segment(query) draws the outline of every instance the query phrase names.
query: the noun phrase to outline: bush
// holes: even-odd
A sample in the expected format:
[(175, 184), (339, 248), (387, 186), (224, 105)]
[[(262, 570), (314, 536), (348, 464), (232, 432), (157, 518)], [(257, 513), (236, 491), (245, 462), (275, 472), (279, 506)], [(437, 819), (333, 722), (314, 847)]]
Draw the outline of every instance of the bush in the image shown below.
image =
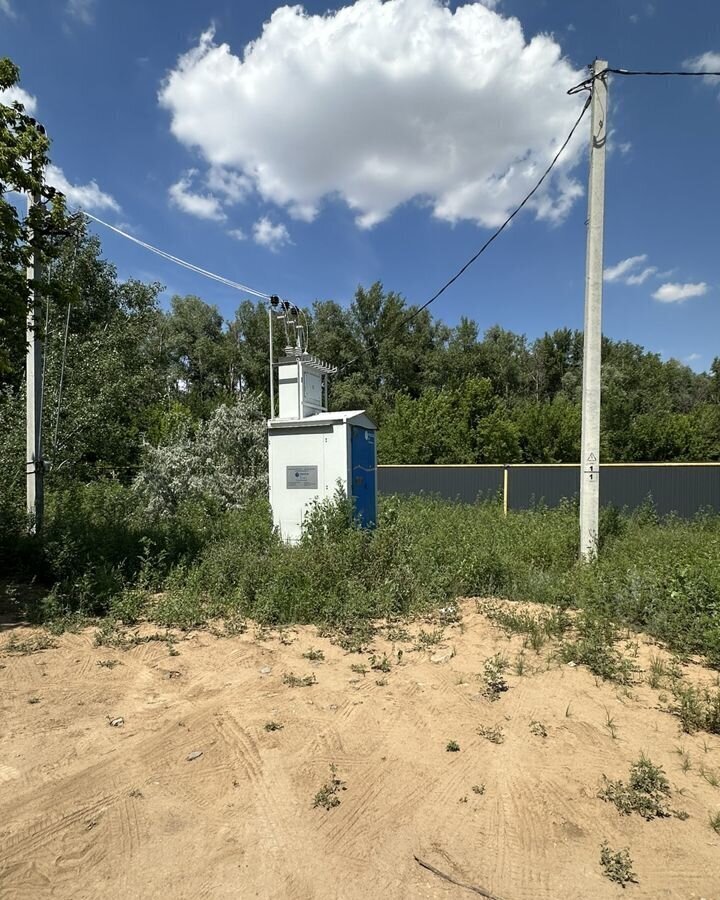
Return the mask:
[[(300, 543), (286, 546), (273, 530), (269, 507), (264, 497), (246, 498), (241, 508), (226, 508), (213, 497), (187, 498), (161, 516), (150, 511), (137, 490), (110, 480), (49, 491), (44, 539), (26, 537), (20, 524), (6, 525), (0, 536), (13, 561), (13, 575), (52, 588), (46, 598), (26, 603), (25, 612), (41, 620), (77, 612), (87, 615), (109, 614), (128, 622), (146, 612), (158, 621), (190, 627), (215, 616), (250, 617), (269, 624), (314, 623), (348, 627), (372, 617), (396, 617), (439, 609), (458, 596), (496, 596), (582, 610), (561, 650), (565, 658), (587, 665), (600, 676), (626, 681), (631, 671), (615, 648), (618, 625), (640, 628), (682, 653), (705, 653), (711, 663), (720, 667), (720, 517), (704, 516), (694, 521), (658, 520), (645, 510), (628, 517), (612, 512), (599, 560), (590, 564), (577, 563), (577, 512), (574, 505), (503, 515), (499, 503), (453, 504), (429, 498), (383, 498), (375, 530), (365, 531), (355, 526), (347, 500), (339, 496), (310, 510)], [(552, 634), (540, 623), (527, 629), (531, 646), (561, 635), (568, 621), (562, 616)], [(163, 594), (148, 607), (149, 595)]]

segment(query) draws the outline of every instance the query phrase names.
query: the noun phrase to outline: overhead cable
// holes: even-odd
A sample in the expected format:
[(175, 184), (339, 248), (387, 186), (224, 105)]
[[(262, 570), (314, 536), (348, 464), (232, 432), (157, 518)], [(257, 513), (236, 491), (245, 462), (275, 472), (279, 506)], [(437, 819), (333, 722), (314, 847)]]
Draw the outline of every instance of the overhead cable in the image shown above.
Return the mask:
[(566, 91), (570, 95), (586, 90), (590, 90), (595, 79), (603, 77), (608, 73), (623, 76), (668, 76), (691, 77), (720, 77), (720, 71), (681, 70), (673, 71), (631, 70), (620, 68), (614, 68), (608, 67), (601, 72), (592, 75), (578, 84)]
[[(456, 281), (461, 277), (464, 273), (489, 247), (526, 205), (543, 184), (567, 147), (581, 122), (591, 102), (592, 98), (588, 97), (580, 113), (564, 141), (539, 179), (534, 186), (514, 210), (493, 233), (473, 256), (422, 305), (414, 309), (398, 323), (391, 333), (403, 327), (413, 320), (436, 300)], [(362, 355), (361, 354), (351, 360), (339, 369), (340, 374), (358, 360)]]
[(158, 248), (110, 224), (87, 212), (82, 210), (83, 215), (95, 222), (104, 226), (140, 246), (162, 257), (195, 273), (216, 281), (229, 287), (252, 295), (265, 300), (269, 300), (270, 295), (202, 268)]

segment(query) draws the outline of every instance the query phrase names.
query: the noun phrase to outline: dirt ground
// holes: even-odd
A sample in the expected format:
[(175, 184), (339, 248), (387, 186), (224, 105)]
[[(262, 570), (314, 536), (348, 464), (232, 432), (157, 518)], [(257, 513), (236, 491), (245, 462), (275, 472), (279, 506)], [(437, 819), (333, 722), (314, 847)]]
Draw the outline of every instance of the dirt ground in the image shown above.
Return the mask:
[[(468, 600), (461, 624), (446, 627), (444, 641), (425, 650), (377, 637), (373, 648), (393, 661), (389, 674), (369, 669), (369, 655), (349, 654), (307, 626), (272, 635), (253, 628), (230, 638), (203, 631), (180, 635), (176, 644), (153, 640), (124, 650), (95, 645), (95, 627), (54, 639), (56, 646), (33, 652), (16, 652), (39, 631), (19, 626), (0, 634), (0, 896), (15, 900), (45, 898), (344, 898), (462, 898), (473, 894), (418, 865), (416, 855), (450, 876), (507, 900), (554, 898), (720, 898), (720, 837), (709, 827), (709, 815), (720, 811), (720, 789), (708, 782), (708, 773), (720, 772), (720, 737), (680, 734), (677, 719), (661, 708), (660, 692), (640, 683), (627, 690), (596, 680), (587, 670), (549, 660), (549, 650), (526, 651), (523, 675), (512, 668), (523, 641), (490, 624)], [(603, 776), (625, 778), (641, 751), (664, 768), (673, 787), (673, 803), (689, 813), (688, 819), (624, 816), (596, 796)], [(605, 839), (613, 849), (629, 847), (638, 881), (624, 890), (604, 877), (599, 848)], [(508, 690), (492, 703), (482, 692), (483, 661), (499, 651), (509, 657)], [(312, 806), (317, 791), (331, 779), (331, 763), (345, 786), (334, 809)], [(494, 744), (476, 732), (480, 725), (501, 727), (505, 742)], [(289, 686), (282, 678), (288, 673), (318, 678), (312, 686)], [(311, 647), (322, 649), (326, 659), (312, 663), (301, 655)], [(656, 649), (641, 643), (638, 660), (641, 669)], [(678, 747), (687, 751), (692, 766), (684, 773)], [(530, 732), (533, 720), (544, 724), (547, 737)], [(693, 666), (691, 675), (711, 681), (714, 675)], [(351, 671), (352, 664), (368, 666), (366, 674)], [(460, 744), (458, 753), (446, 750), (449, 740)], [(270, 720), (283, 728), (267, 732)]]

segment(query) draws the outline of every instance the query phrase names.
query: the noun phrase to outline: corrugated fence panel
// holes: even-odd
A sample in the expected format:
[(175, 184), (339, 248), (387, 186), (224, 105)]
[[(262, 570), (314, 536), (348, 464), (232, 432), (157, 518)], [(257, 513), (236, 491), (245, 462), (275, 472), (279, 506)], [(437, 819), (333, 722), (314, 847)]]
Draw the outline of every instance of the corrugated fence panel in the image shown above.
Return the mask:
[(508, 509), (513, 510), (526, 509), (539, 504), (555, 506), (565, 499), (571, 499), (579, 494), (580, 465), (576, 466), (510, 466), (508, 473)]
[[(635, 509), (651, 499), (658, 513), (664, 515), (673, 512), (684, 517), (691, 517), (705, 508), (720, 514), (720, 463), (710, 464), (663, 464), (607, 465), (601, 468), (600, 494), (602, 505), (612, 504), (620, 508)], [(491, 499), (503, 495), (503, 466), (435, 466), (378, 466), (378, 489), (380, 493), (406, 495), (423, 493), (454, 501), (475, 502), (478, 498)], [(579, 493), (579, 466), (545, 465), (510, 465), (507, 471), (507, 505), (510, 510), (528, 509), (538, 504), (556, 506), (564, 499), (576, 498)]]
[(448, 500), (472, 503), (479, 499), (495, 499), (503, 490), (503, 466), (417, 466), (378, 466), (378, 493), (383, 494), (398, 494), (402, 495), (419, 494), (435, 495)]
[(658, 513), (664, 515), (673, 512), (685, 517), (691, 517), (701, 510), (708, 508), (720, 513), (720, 465), (666, 466), (655, 466), (615, 466), (602, 468), (600, 487), (601, 503), (634, 509), (651, 498)]

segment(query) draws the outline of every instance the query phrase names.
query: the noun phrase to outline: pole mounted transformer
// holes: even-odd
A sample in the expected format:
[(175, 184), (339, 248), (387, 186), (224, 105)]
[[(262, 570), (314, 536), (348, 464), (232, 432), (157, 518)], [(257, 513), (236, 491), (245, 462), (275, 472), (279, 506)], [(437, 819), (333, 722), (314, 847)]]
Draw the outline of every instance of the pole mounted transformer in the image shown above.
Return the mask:
[(582, 393), (581, 473), (580, 482), (580, 557), (588, 562), (597, 556), (599, 531), (601, 368), (604, 211), (605, 193), (605, 167), (608, 107), (608, 61), (596, 59), (592, 67), (591, 130), (586, 261), (583, 374)]
[[(271, 415), (268, 424), (269, 491), (274, 523), (284, 540), (295, 543), (300, 539), (305, 516), (314, 503), (332, 498), (339, 489), (352, 501), (356, 520), (362, 527), (374, 527), (377, 514), (376, 426), (363, 410), (328, 412), (328, 378), (339, 370), (308, 353), (309, 324), (302, 310), (273, 295), (268, 308)], [(273, 340), (273, 321), (281, 326), (285, 339), (284, 355), (276, 362)]]

